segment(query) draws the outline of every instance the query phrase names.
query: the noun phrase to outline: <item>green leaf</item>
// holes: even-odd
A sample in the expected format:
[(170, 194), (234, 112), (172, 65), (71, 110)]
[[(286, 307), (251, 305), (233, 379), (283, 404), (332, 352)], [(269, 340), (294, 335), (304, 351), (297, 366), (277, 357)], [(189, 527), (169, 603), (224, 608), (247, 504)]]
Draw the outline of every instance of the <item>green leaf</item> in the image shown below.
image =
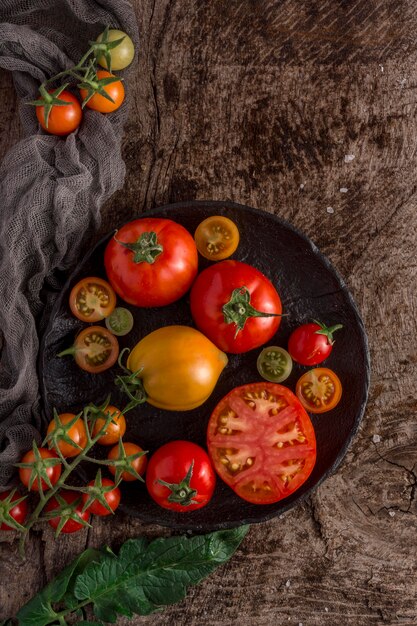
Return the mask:
[(92, 549), (88, 549), (80, 555), (40, 592), (33, 598), (18, 612), (17, 617), (19, 621), (19, 626), (45, 626), (53, 621), (56, 614), (51, 604), (59, 602), (64, 598), (65, 594), (72, 594), (76, 578), (91, 562), (100, 558), (100, 552)]
[(185, 597), (188, 587), (198, 583), (231, 557), (247, 533), (248, 526), (193, 537), (175, 537), (158, 539), (149, 544), (143, 538), (127, 540), (123, 545), (117, 558), (109, 556), (99, 562), (91, 563), (77, 578), (74, 589), (74, 594), (79, 601), (90, 600), (93, 604), (95, 615), (100, 619), (114, 623), (119, 615), (131, 616), (135, 613), (142, 615), (146, 615), (167, 605), (180, 601)]

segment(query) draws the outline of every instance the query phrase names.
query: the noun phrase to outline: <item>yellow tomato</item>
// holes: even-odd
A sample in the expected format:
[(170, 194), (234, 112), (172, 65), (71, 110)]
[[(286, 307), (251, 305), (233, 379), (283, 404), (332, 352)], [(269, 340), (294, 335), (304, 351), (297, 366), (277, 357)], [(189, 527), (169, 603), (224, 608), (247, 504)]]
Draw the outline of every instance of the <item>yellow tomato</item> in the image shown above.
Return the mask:
[(227, 356), (199, 331), (190, 327), (173, 325), (161, 328), (144, 337), (135, 347), (130, 354), (127, 363), (128, 370), (135, 372), (141, 369), (140, 376), (150, 404), (156, 407), (176, 411), (191, 410), (203, 404), (210, 396), (222, 371), (228, 362)]
[(197, 228), (194, 236), (197, 248), (200, 254), (209, 260), (216, 261), (225, 259), (231, 256), (236, 250), (238, 246), (240, 237), (238, 229), (234, 222), (228, 218), (223, 216), (211, 216), (201, 222)]

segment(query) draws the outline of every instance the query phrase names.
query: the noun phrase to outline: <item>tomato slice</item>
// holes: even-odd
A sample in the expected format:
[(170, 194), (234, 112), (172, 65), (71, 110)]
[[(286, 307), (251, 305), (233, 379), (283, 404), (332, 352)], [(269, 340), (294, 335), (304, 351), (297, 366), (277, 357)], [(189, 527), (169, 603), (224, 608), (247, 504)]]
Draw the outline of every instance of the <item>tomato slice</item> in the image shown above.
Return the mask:
[(255, 504), (269, 504), (274, 503), (288, 496), (298, 489), (310, 476), (316, 461), (316, 442), (314, 428), (307, 413), (293, 393), (282, 385), (264, 382), (259, 382), (237, 387), (224, 397), (213, 411), (209, 421), (207, 434), (208, 450), (217, 473), (241, 498)]
[(94, 277), (89, 277), (83, 279), (76, 284), (71, 291), (69, 301), (70, 309), (74, 316), (84, 322), (97, 322), (110, 315), (114, 309), (116, 304), (116, 296), (114, 291), (108, 282), (100, 278)]
[(128, 334), (132, 329), (134, 324), (134, 319), (132, 313), (127, 309), (123, 307), (116, 307), (110, 315), (106, 317), (105, 324), (108, 330), (113, 334), (117, 336), (124, 336)]
[(238, 229), (234, 222), (228, 218), (223, 216), (211, 216), (200, 223), (197, 228), (194, 236), (197, 248), (200, 254), (207, 259), (216, 261), (225, 259), (231, 256), (236, 250), (238, 246), (240, 237)]
[(270, 346), (263, 349), (259, 355), (257, 361), (257, 368), (260, 375), (266, 380), (271, 382), (280, 383), (287, 379), (291, 373), (293, 364), (290, 354), (283, 348), (276, 346)]
[(76, 337), (74, 345), (58, 354), (59, 357), (69, 355), (73, 355), (78, 366), (82, 369), (90, 373), (99, 373), (106, 370), (112, 366), (117, 360), (119, 352), (119, 345), (116, 337), (110, 331), (103, 327), (99, 326), (90, 326), (81, 331)]
[(342, 385), (340, 380), (336, 374), (331, 370), (327, 368), (314, 368), (303, 375), (298, 381), (296, 387), (296, 394), (303, 406), (309, 411), (317, 414), (326, 412), (332, 410), (339, 403), (342, 393)]

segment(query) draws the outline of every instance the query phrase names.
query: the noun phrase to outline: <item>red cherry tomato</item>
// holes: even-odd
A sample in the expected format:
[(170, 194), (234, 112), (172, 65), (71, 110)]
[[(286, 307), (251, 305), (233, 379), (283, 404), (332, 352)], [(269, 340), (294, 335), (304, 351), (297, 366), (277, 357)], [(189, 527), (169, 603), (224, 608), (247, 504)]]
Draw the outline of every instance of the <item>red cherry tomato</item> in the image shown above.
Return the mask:
[[(23, 525), (27, 517), (28, 512), (28, 508), (27, 499), (25, 499), (8, 510), (9, 514), (18, 524)], [(5, 523), (0, 523), (0, 531), (10, 531), (15, 529)], [(3, 501), (13, 492), (10, 490), (0, 493), (0, 501)], [(15, 492), (11, 499), (12, 503), (22, 498), (22, 494)], [(1, 504), (0, 509), (1, 511)]]
[[(65, 509), (56, 517), (51, 518), (48, 522), (52, 528), (57, 529), (61, 521), (61, 517), (68, 518), (65, 522), (60, 532), (67, 534), (76, 532), (85, 527), (78, 519), (79, 519), (87, 523), (91, 514), (87, 511), (82, 511), (83, 506), (81, 497), (79, 493), (74, 491), (63, 491), (58, 494), (69, 505), (67, 510)], [(49, 512), (61, 507), (60, 502), (54, 497), (52, 497), (45, 506), (45, 511)], [(78, 499), (79, 501), (76, 506), (72, 506)]]
[(280, 315), (282, 311), (281, 301), (275, 288), (268, 278), (255, 268), (245, 263), (231, 260), (227, 260), (208, 267), (198, 276), (191, 290), (191, 312), (198, 329), (222, 350), (231, 353), (242, 353), (253, 349), (264, 344), (271, 339), (278, 329), (281, 319)]
[[(113, 481), (107, 478), (103, 478), (101, 483), (103, 487), (108, 487), (115, 486), (112, 490), (103, 492), (103, 495), (107, 503), (111, 510), (107, 509), (97, 498), (89, 505), (87, 510), (92, 514), (99, 516), (107, 516), (117, 509), (120, 503), (121, 498), (121, 494), (120, 490)], [(85, 505), (89, 498), (89, 494), (83, 493), (82, 497), (83, 505)], [(91, 487), (95, 487), (95, 482), (94, 480), (87, 483)]]
[(285, 498), (294, 492), (307, 480), (313, 469), (316, 459), (316, 442), (314, 428), (306, 411), (292, 392), (287, 388), (279, 384), (260, 382), (235, 388), (221, 400), (214, 410), (210, 418), (207, 432), (208, 450), (217, 473), (235, 492), (241, 498), (255, 504), (271, 504)]
[(113, 311), (116, 305), (116, 295), (108, 282), (100, 278), (94, 277), (88, 277), (82, 279), (72, 288), (69, 299), (69, 303), (72, 314), (83, 322), (97, 322), (109, 316)]
[(309, 366), (318, 364), (325, 360), (332, 351), (334, 342), (333, 333), (342, 327), (341, 323), (328, 327), (318, 322), (315, 322), (302, 325), (294, 330), (290, 336), (288, 344), (288, 350), (293, 360), (303, 365)]
[[(58, 455), (53, 451), (43, 448), (38, 448), (38, 450), (41, 460), (37, 461), (33, 450), (26, 453), (21, 460), (21, 463), (29, 464), (32, 466), (36, 466), (37, 462), (42, 463), (42, 459), (47, 461), (44, 466), (48, 478), (52, 486), (56, 484), (61, 474), (62, 468), (61, 464), (58, 463), (48, 466), (48, 459), (59, 459)], [(31, 467), (23, 468), (19, 467), (19, 477), (22, 484), (32, 491), (40, 491), (39, 477), (36, 477), (31, 487), (29, 487), (33, 470)], [(41, 478), (41, 487), (44, 492), (51, 487)]]
[[(48, 125), (45, 124), (44, 107), (40, 105), (36, 106), (36, 113), (39, 123), (44, 130), (51, 134), (63, 136), (67, 135), (75, 130), (80, 125), (82, 117), (82, 111), (81, 106), (78, 100), (71, 92), (64, 90), (59, 96), (60, 100), (71, 103), (66, 105), (53, 105), (48, 118)], [(48, 92), (52, 93), (53, 89)]]
[[(127, 442), (122, 442), (124, 453), (128, 460), (123, 461), (123, 457), (120, 454), (119, 444), (114, 446), (110, 451), (107, 457), (109, 460), (116, 461), (121, 461), (125, 462), (128, 469), (120, 473), (120, 478), (124, 481), (131, 482), (138, 479), (135, 473), (142, 477), (147, 467), (147, 458), (145, 454), (144, 455), (129, 459), (129, 457), (133, 457), (139, 453), (145, 452), (140, 446), (133, 443)], [(108, 468), (110, 472), (115, 476), (120, 465), (109, 465)]]
[(182, 297), (189, 289), (197, 273), (198, 265), (198, 256), (196, 246), (192, 236), (180, 225), (168, 219), (152, 218), (141, 218), (124, 225), (109, 242), (105, 251), (104, 262), (109, 281), (116, 292), (122, 299), (131, 304), (142, 307), (156, 307), (168, 305)]
[(160, 447), (149, 460), (146, 478), (146, 484), (149, 494), (161, 507), (179, 512), (192, 511), (206, 506), (212, 497), (215, 486), (215, 474), (208, 456), (204, 449), (190, 441), (174, 441)]

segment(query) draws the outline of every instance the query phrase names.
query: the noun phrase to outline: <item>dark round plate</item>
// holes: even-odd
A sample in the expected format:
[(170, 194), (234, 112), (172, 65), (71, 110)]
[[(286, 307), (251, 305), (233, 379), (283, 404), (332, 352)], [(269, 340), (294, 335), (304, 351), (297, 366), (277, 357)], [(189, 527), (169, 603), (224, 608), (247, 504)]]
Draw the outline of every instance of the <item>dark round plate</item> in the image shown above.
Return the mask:
[[(325, 364), (336, 372), (342, 381), (344, 391), (339, 406), (327, 413), (312, 417), (317, 439), (317, 461), (312, 474), (299, 490), (286, 499), (271, 505), (253, 505), (240, 499), (219, 478), (213, 499), (204, 509), (180, 515), (158, 507), (149, 497), (143, 483), (135, 482), (123, 486), (123, 511), (150, 523), (156, 523), (174, 528), (205, 531), (264, 521), (285, 511), (306, 496), (339, 465), (360, 422), (366, 403), (369, 381), (369, 356), (365, 331), (353, 299), (343, 281), (313, 243), (290, 225), (274, 215), (229, 202), (186, 202), (159, 208), (146, 214), (175, 220), (193, 233), (200, 222), (211, 214), (224, 214), (237, 223), (241, 236), (240, 244), (233, 258), (254, 265), (269, 277), (278, 289), (286, 314), (276, 336), (271, 342), (285, 347), (290, 333), (299, 324), (318, 318), (328, 324), (343, 323), (344, 329), (338, 333), (335, 348)], [(74, 336), (85, 325), (70, 315), (68, 300), (70, 289), (79, 279), (91, 275), (104, 276), (103, 251), (111, 233), (85, 257), (68, 281), (56, 302), (41, 344), (39, 365), (45, 414), (50, 420), (53, 406), (59, 411), (76, 411), (90, 401), (99, 402), (111, 391), (113, 404), (124, 406), (126, 402), (113, 383), (118, 366), (98, 375), (91, 375), (79, 369), (71, 358), (56, 358), (59, 352), (73, 343)], [(222, 374), (212, 395), (206, 403), (197, 409), (182, 413), (163, 411), (146, 404), (138, 407), (127, 414), (128, 429), (124, 439), (138, 443), (152, 454), (160, 445), (175, 439), (187, 439), (204, 446), (207, 423), (213, 408), (224, 395), (236, 386), (261, 380), (256, 370), (256, 359), (260, 349), (241, 355), (230, 355), (229, 364)], [(135, 318), (134, 331), (119, 340), (121, 348), (134, 346), (138, 340), (161, 326), (175, 324), (193, 325), (187, 296), (174, 304), (160, 309), (144, 309), (129, 307)], [(293, 390), (298, 377), (309, 368), (295, 365), (291, 377), (284, 383)], [(200, 270), (209, 264), (206, 260), (200, 259)]]

